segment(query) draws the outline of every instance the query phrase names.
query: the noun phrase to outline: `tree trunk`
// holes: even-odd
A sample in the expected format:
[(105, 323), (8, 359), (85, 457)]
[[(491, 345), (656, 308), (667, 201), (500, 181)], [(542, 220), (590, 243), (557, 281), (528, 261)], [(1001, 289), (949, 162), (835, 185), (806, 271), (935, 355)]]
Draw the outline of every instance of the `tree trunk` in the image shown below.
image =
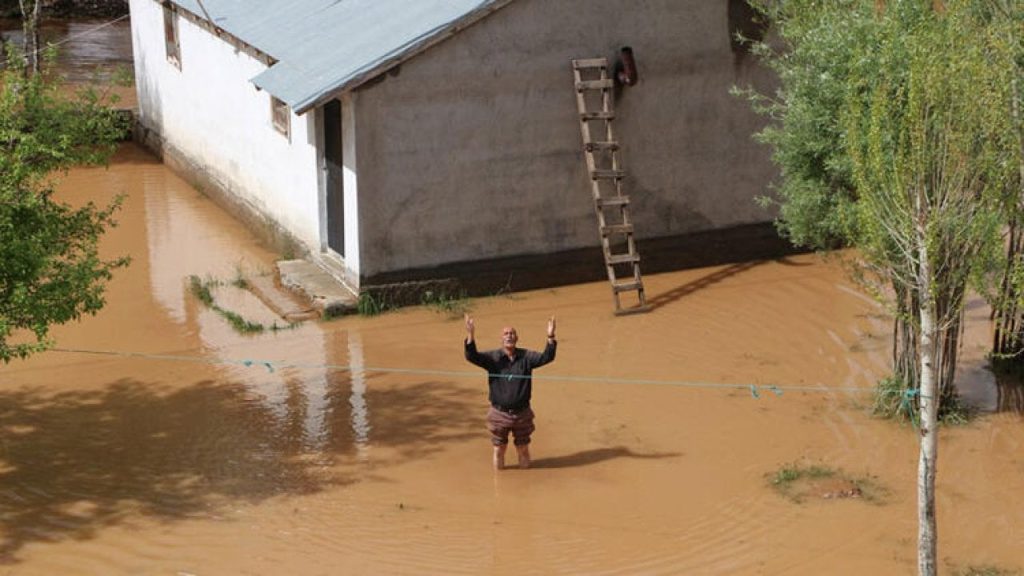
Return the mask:
[(919, 304), (920, 324), (920, 386), (919, 390), (920, 412), (920, 451), (918, 477), (918, 512), (919, 522), (918, 555), (919, 576), (936, 576), (937, 534), (935, 504), (935, 487), (937, 452), (938, 448), (937, 435), (938, 378), (939, 372), (935, 357), (938, 331), (934, 299), (931, 295), (932, 281), (928, 246), (922, 230), (918, 233), (919, 275), (919, 285), (921, 297)]
[(23, 27), (23, 49), (25, 61), (25, 75), (27, 76), (38, 73), (40, 69), (40, 40), (38, 26), (42, 0), (32, 0), (28, 2), (24, 0), (19, 0), (19, 5), (22, 13)]

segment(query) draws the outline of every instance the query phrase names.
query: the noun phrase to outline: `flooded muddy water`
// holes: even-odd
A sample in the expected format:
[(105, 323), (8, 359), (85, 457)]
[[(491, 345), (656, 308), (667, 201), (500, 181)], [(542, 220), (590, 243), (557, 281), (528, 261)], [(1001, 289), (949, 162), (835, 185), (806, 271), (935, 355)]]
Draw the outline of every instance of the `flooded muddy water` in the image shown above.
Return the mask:
[[(547, 316), (558, 317), (559, 357), (536, 373), (533, 402), (537, 417), (531, 470), (492, 471), (485, 419), (487, 396), (484, 373), (463, 361), (461, 317), (428, 308), (407, 309), (371, 318), (351, 317), (251, 335), (241, 335), (190, 291), (189, 276), (208, 280), (218, 304), (270, 326), (273, 316), (232, 280), (271, 272), (275, 257), (229, 216), (138, 147), (125, 144), (109, 168), (75, 169), (62, 180), (59, 195), (72, 204), (127, 195), (119, 226), (104, 237), (103, 252), (134, 259), (111, 283), (107, 306), (97, 315), (54, 330), (58, 350), (0, 367), (0, 574), (193, 575), (248, 574), (716, 574), (816, 575), (915, 574), (917, 437), (913, 427), (872, 418), (869, 387), (888, 370), (890, 321), (848, 281), (839, 262), (809, 255), (647, 276), (652, 312), (616, 318), (606, 282), (470, 300), (480, 346), (497, 347), (502, 325), (517, 326), (523, 347), (541, 348)], [(1008, 411), (942, 430), (937, 491), (939, 548), (944, 573), (979, 565), (1024, 570), (1024, 427), (1019, 411)], [(874, 497), (784, 498), (770, 484), (780, 469), (796, 465), (826, 467), (866, 481)], [(982, 368), (985, 313), (976, 307), (960, 380), (986, 398), (1002, 397)]]
[[(252, 319), (268, 314), (257, 300), (228, 292), (232, 278), (269, 273), (275, 260), (240, 225), (139, 148), (126, 144), (109, 168), (74, 169), (61, 183), (61, 196), (72, 203), (128, 195), (119, 226), (104, 239), (104, 253), (132, 255), (132, 266), (116, 274), (103, 312), (55, 331), (58, 350), (0, 368), (0, 424), (5, 434), (0, 469), (0, 570), (16, 574), (424, 574), (912, 574), (915, 569), (917, 443), (913, 428), (871, 418), (869, 387), (888, 369), (889, 324), (877, 306), (851, 286), (838, 262), (805, 256), (648, 276), (652, 313), (615, 317), (605, 282), (471, 300), (481, 346), (497, 346), (502, 325), (518, 326), (523, 347), (540, 348), (547, 316), (557, 315), (560, 346), (557, 361), (537, 372), (534, 402), (537, 418), (532, 470), (492, 471), (485, 423), (485, 376), (462, 359), (463, 323), (441, 311), (417, 307), (372, 318), (352, 317), (242, 336), (189, 292), (188, 276), (220, 280), (216, 301)], [(1017, 412), (986, 416), (966, 427), (943, 429), (938, 489), (940, 552), (949, 567), (994, 565), (1019, 569), (1024, 519), (1024, 428)], [(799, 504), (776, 493), (768, 481), (780, 468), (794, 464), (827, 466), (878, 485), (879, 498), (806, 499)]]
[[(130, 81), (133, 74), (132, 45), (129, 19), (125, 17), (105, 19), (57, 20), (44, 20), (40, 26), (40, 39), (43, 46), (54, 46), (56, 50), (55, 70), (61, 74), (71, 87), (92, 85), (119, 97), (117, 106), (131, 109), (137, 106), (137, 97), (133, 86), (114, 82), (121, 76)], [(0, 44), (9, 43), (21, 48), (23, 40), (21, 21), (14, 19), (0, 19)], [(6, 59), (6, 54), (0, 54), (0, 62)]]

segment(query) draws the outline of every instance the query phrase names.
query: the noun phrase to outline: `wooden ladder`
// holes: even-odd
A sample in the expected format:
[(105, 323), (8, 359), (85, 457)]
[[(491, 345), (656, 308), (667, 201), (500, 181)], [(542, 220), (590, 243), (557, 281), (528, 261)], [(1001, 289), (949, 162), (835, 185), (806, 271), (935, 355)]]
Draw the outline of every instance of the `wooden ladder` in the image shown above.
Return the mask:
[[(631, 200), (622, 193), (622, 181), (625, 175), (618, 160), (619, 143), (614, 139), (613, 126), (614, 115), (612, 93), (614, 81), (608, 74), (608, 63), (606, 58), (572, 59), (581, 135), (599, 229), (608, 278), (611, 284), (616, 314), (644, 312), (649, 309), (645, 298), (629, 205)], [(620, 295), (628, 292), (636, 292), (637, 300), (636, 305), (624, 307)], [(595, 130), (598, 140), (592, 135), (591, 123), (597, 123)], [(603, 121), (603, 134), (600, 125)]]

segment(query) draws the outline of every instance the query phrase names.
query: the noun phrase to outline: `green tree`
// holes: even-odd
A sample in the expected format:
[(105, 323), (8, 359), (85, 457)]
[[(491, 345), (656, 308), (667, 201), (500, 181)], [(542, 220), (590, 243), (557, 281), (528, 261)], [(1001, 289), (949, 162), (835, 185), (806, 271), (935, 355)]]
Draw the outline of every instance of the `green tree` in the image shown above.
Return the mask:
[(0, 360), (7, 361), (43, 350), (49, 345), (49, 327), (98, 311), (103, 306), (105, 285), (116, 268), (127, 265), (127, 258), (103, 259), (98, 254), (98, 242), (105, 229), (115, 224), (113, 216), (121, 200), (101, 208), (91, 202), (81, 207), (70, 206), (54, 197), (54, 178), (73, 165), (105, 163), (126, 129), (124, 118), (114, 112), (94, 89), (82, 89), (71, 96), (60, 84), (59, 77), (50, 73), (24, 74), (24, 60), (14, 47), (8, 47), (7, 60), (10, 66), (0, 74), (0, 264)]
[(936, 574), (936, 532), (934, 490), (937, 458), (937, 425), (939, 405), (950, 394), (968, 279), (990, 276), (1002, 248), (1002, 230), (1007, 218), (1006, 183), (1015, 169), (1017, 139), (1011, 124), (1013, 59), (1007, 44), (993, 34), (991, 0), (950, 0), (946, 2), (914, 0), (847, 0), (843, 1), (783, 0), (761, 5), (775, 22), (785, 50), (769, 58), (783, 82), (777, 99), (754, 98), (780, 121), (762, 135), (773, 146), (784, 177), (779, 193), (781, 226), (792, 238), (822, 245), (834, 240), (857, 247), (865, 270), (880, 282), (875, 293), (889, 302), (903, 332), (896, 335), (909, 341), (902, 357), (910, 367), (896, 376), (906, 378), (920, 416), (918, 567), (921, 575)]
[(993, 44), (1005, 51), (1012, 65), (1008, 70), (1010, 94), (1007, 115), (1007, 140), (1016, 153), (1016, 158), (1009, 161), (1011, 169), (1006, 180), (1007, 249), (1000, 276), (992, 282), (993, 290), (989, 299), (992, 303), (994, 324), (993, 355), (996, 364), (1016, 366), (1018, 373), (1024, 360), (1024, 292), (1020, 291), (1024, 283), (1024, 84), (1024, 5), (1014, 0), (990, 0), (983, 6), (982, 15), (989, 23), (985, 30)]

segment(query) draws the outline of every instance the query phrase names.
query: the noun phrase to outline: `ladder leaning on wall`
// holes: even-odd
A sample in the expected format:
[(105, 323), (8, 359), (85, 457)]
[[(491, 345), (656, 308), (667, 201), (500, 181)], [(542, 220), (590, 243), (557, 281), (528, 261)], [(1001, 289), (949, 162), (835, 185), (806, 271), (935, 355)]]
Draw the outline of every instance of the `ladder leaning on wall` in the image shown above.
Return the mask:
[[(572, 59), (579, 120), (586, 164), (591, 183), (591, 188), (608, 278), (611, 284), (616, 315), (649, 311), (645, 298), (630, 211), (630, 198), (622, 194), (622, 181), (625, 176), (618, 159), (619, 143), (614, 139), (613, 126), (614, 115), (612, 90), (615, 82), (608, 74), (608, 63), (606, 58)], [(623, 307), (621, 294), (636, 292), (637, 304)]]

